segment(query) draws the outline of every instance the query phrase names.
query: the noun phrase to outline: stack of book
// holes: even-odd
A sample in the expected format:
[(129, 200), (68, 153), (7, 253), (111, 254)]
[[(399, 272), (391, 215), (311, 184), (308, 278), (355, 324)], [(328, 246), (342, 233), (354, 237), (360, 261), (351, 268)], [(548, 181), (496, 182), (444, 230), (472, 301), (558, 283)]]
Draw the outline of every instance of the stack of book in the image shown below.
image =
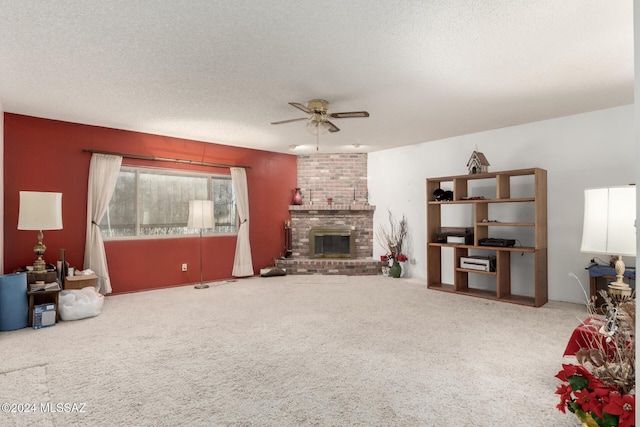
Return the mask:
[(52, 283), (34, 283), (29, 285), (30, 292), (41, 291), (61, 290), (59, 283), (55, 282), (50, 282)]

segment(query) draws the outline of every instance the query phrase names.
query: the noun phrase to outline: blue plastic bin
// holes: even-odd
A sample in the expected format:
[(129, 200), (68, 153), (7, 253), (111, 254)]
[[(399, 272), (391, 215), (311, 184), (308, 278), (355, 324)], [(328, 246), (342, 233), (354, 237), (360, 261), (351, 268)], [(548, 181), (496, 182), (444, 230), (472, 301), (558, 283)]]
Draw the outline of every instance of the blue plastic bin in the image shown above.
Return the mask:
[(28, 310), (27, 287), (27, 275), (24, 273), (14, 273), (0, 276), (0, 331), (7, 331), (19, 329), (27, 327), (29, 321)]

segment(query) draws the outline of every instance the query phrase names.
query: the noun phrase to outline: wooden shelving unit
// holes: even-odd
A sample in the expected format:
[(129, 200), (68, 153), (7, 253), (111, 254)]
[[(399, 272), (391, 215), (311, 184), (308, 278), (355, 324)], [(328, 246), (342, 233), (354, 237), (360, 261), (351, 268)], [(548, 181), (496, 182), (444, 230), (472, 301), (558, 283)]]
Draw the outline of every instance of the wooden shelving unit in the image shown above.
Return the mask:
[[(547, 267), (547, 170), (537, 168), (434, 178), (429, 178), (426, 183), (427, 215), (427, 283), (430, 289), (451, 292), (512, 303), (537, 307), (544, 305), (548, 300)], [(436, 236), (443, 222), (443, 205), (470, 205), (473, 210), (472, 215), (474, 235), (474, 245), (467, 245), (436, 242)], [(533, 290), (525, 295), (512, 294), (511, 277), (511, 257), (513, 253), (533, 254)], [(491, 232), (503, 227), (510, 227), (516, 230), (520, 228), (532, 231), (532, 245), (528, 246), (517, 245), (513, 247), (496, 247), (480, 246), (478, 242), (482, 238), (493, 237)], [(470, 250), (494, 251), (496, 258), (496, 271), (487, 272), (460, 268), (460, 258), (468, 256)], [(490, 206), (503, 203), (515, 204), (520, 211), (526, 211), (533, 219), (499, 222), (489, 221)], [(453, 248), (453, 284), (442, 283), (442, 248)], [(476, 275), (495, 278), (495, 289), (481, 289), (473, 286), (472, 278)], [(513, 183), (516, 177), (526, 181), (524, 185), (518, 183), (518, 187), (527, 187), (533, 193), (511, 198)], [(445, 188), (453, 190), (453, 201), (436, 201), (433, 194), (436, 189)], [(493, 197), (477, 198), (473, 193), (475, 183), (482, 183), (482, 191), (495, 190)], [(462, 227), (469, 227), (469, 224), (458, 224)]]

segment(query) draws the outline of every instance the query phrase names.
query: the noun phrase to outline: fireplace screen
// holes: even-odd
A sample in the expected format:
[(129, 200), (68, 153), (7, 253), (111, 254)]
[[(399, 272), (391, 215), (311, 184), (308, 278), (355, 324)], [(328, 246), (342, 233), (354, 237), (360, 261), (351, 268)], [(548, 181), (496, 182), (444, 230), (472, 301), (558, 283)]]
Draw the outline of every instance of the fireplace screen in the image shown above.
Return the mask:
[(313, 258), (355, 258), (355, 231), (349, 227), (327, 226), (321, 226), (317, 227), (312, 227), (309, 232), (310, 253)]

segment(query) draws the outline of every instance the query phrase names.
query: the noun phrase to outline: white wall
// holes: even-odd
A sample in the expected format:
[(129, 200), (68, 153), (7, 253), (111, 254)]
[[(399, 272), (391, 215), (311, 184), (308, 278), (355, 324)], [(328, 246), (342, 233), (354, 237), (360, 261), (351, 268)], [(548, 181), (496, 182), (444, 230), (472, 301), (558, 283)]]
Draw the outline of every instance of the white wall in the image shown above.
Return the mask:
[[(593, 112), (456, 137), (371, 153), (368, 157), (370, 204), (377, 206), (374, 217), (374, 229), (387, 220), (387, 210), (391, 209), (396, 216), (406, 215), (411, 236), (409, 255), (412, 260), (407, 266), (407, 275), (426, 279), (426, 178), (467, 174), (466, 163), (475, 148), (484, 153), (491, 165), (489, 172), (537, 167), (548, 170), (548, 267), (549, 299), (584, 303), (584, 297), (576, 281), (567, 275), (573, 271), (588, 289), (588, 276), (584, 268), (591, 256), (580, 252), (582, 229), (584, 188), (628, 184), (636, 181), (636, 149), (634, 141), (634, 105)], [(532, 272), (528, 270), (520, 272), (514, 267), (512, 285), (516, 288), (519, 274), (525, 281)], [(374, 248), (375, 258), (384, 252), (377, 244)], [(635, 258), (625, 259), (626, 265), (635, 265)], [(473, 224), (459, 224), (466, 227)]]

